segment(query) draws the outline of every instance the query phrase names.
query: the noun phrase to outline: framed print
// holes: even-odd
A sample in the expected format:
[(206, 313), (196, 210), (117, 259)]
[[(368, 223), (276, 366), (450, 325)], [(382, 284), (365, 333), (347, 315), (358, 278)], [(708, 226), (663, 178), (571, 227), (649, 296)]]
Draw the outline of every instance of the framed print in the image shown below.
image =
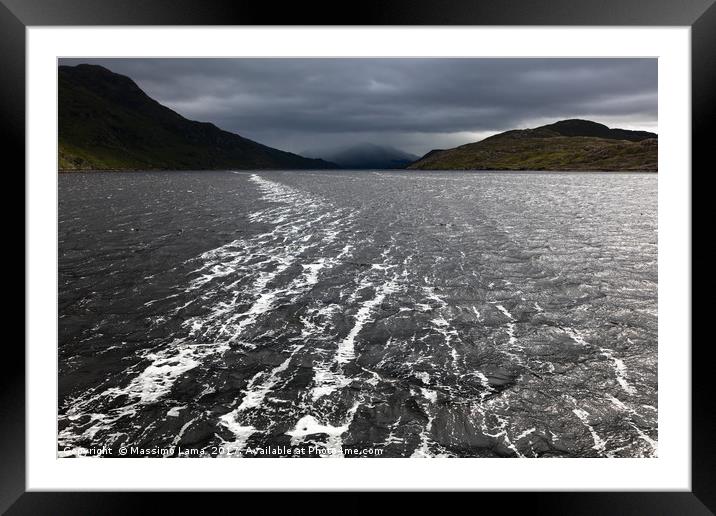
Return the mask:
[(349, 20), (312, 7), (276, 12), (268, 7), (211, 2), (92, 4), (70, 1), (3, 2), (3, 117), (12, 170), (24, 170), (26, 199), (25, 352), (13, 349), (3, 389), (3, 509), (12, 514), (131, 512), (146, 497), (167, 497), (182, 491), (223, 492), (208, 504), (218, 506), (234, 491), (464, 491), (480, 497), (513, 496), (532, 510), (572, 513), (619, 513), (708, 514), (714, 512), (712, 407), (704, 339), (693, 338), (692, 275), (692, 222), (701, 218), (692, 197), (692, 169), (704, 168), (713, 101), (716, 8), (707, 0), (676, 8), (667, 2), (556, 2), (538, 7), (527, 2), (366, 5)]

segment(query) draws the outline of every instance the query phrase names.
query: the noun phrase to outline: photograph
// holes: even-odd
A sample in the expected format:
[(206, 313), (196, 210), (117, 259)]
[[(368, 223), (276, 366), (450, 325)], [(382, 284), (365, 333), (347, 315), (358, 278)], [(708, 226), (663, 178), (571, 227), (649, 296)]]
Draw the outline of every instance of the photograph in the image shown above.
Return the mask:
[(61, 57), (57, 59), (57, 458), (658, 458), (658, 59), (654, 57)]

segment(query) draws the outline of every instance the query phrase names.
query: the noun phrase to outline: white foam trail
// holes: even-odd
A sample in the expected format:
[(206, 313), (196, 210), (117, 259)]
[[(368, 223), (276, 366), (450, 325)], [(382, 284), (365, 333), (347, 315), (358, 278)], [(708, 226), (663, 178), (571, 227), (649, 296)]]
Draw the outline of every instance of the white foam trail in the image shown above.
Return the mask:
[(613, 355), (613, 350), (605, 348), (600, 348), (601, 354), (612, 361), (616, 379), (622, 389), (627, 393), (631, 395), (636, 394), (636, 389), (628, 383), (627, 376), (627, 368), (623, 361)]
[(370, 317), (375, 308), (381, 305), (387, 295), (395, 291), (397, 286), (395, 280), (391, 280), (378, 287), (373, 298), (363, 303), (355, 316), (355, 322), (349, 333), (338, 345), (338, 350), (336, 354), (336, 362), (340, 364), (345, 364), (355, 358), (355, 339), (367, 322), (371, 320)]
[[(459, 369), (459, 364), (460, 356), (454, 342), (462, 342), (458, 332), (443, 315), (440, 313), (430, 321), (431, 325), (434, 330), (442, 336), (445, 344), (450, 350), (450, 355), (452, 359), (453, 367), (456, 373)], [(433, 287), (423, 287), (423, 291), (427, 299), (437, 302), (439, 306), (433, 309), (439, 312), (444, 308), (450, 304), (435, 292)], [(422, 305), (418, 304), (415, 306), (427, 306), (431, 308), (430, 305)]]
[(219, 422), (228, 429), (234, 436), (234, 441), (224, 441), (223, 447), (225, 451), (225, 456), (236, 456), (245, 448), (248, 441), (251, 436), (258, 430), (251, 425), (242, 425), (234, 419), (221, 417)]
[(572, 411), (582, 422), (589, 431), (592, 437), (594, 444), (593, 449), (600, 453), (604, 453), (606, 446), (606, 442), (600, 437), (592, 426), (589, 422), (589, 413), (584, 410), (579, 408), (572, 409)]
[(514, 317), (513, 316), (503, 305), (497, 303), (496, 308), (499, 310), (507, 317), (512, 321), (514, 321)]
[(256, 408), (260, 406), (266, 396), (276, 385), (279, 381), (279, 374), (287, 370), (288, 366), (295, 354), (303, 348), (303, 346), (297, 346), (291, 355), (283, 362), (271, 371), (264, 380), (259, 383), (256, 379), (265, 375), (258, 374), (252, 378), (248, 385), (241, 403), (236, 410), (237, 413), (251, 408)]
[[(346, 337), (339, 342), (336, 352), (331, 362), (324, 362), (314, 366), (314, 385), (310, 392), (310, 397), (314, 401), (335, 391), (345, 387), (352, 381), (343, 374), (342, 366), (355, 358), (355, 341), (360, 332), (369, 321), (374, 310), (382, 304), (387, 295), (396, 291), (397, 287), (397, 276), (375, 288), (374, 296), (362, 303), (354, 318), (354, 324)], [(359, 291), (370, 286), (371, 282), (365, 278), (357, 290)]]
[(180, 414), (182, 410), (186, 408), (186, 404), (181, 406), (177, 406), (173, 407), (168, 411), (167, 412), (167, 416), (170, 417), (178, 417)]
[(130, 383), (126, 388), (114, 388), (107, 392), (115, 397), (119, 395), (126, 395), (137, 400), (142, 404), (150, 404), (157, 401), (168, 393), (175, 382), (181, 375), (198, 366), (207, 355), (225, 351), (229, 347), (212, 345), (190, 344), (185, 341), (181, 341), (160, 351), (148, 354), (146, 358), (153, 361), (136, 377)]
[(324, 396), (330, 395), (334, 391), (339, 390), (349, 385), (352, 380), (341, 373), (341, 371), (337, 372), (331, 369), (331, 363), (322, 363), (314, 366), (314, 377), (313, 379), (314, 385), (310, 392), (310, 398), (314, 401)]
[(577, 331), (571, 328), (563, 328), (564, 331), (578, 344), (586, 346), (590, 346), (590, 344), (584, 340), (584, 339), (581, 334)]
[[(319, 252), (334, 242), (351, 216), (346, 210), (326, 208), (327, 203), (312, 198), (299, 191), (253, 174), (250, 178), (259, 188), (263, 199), (280, 205), (252, 213), (248, 218), (256, 222), (275, 224), (274, 230), (243, 240), (237, 240), (202, 254), (197, 258), (205, 263), (192, 273), (198, 276), (187, 285), (186, 292), (201, 292), (199, 300), (204, 303), (213, 296), (222, 295), (205, 316), (188, 318), (184, 323), (189, 333), (189, 339), (177, 339), (169, 345), (145, 353), (139, 357), (151, 362), (137, 373), (143, 362), (124, 371), (121, 375), (137, 375), (124, 387), (113, 387), (99, 393), (90, 390), (82, 397), (71, 402), (67, 411), (60, 419), (71, 423), (58, 435), (61, 445), (70, 446), (79, 440), (91, 440), (98, 432), (108, 430), (121, 418), (134, 416), (140, 406), (154, 404), (166, 396), (179, 378), (202, 364), (210, 357), (221, 356), (246, 328), (254, 324), (264, 314), (272, 310), (281, 295), (298, 295), (310, 289), (318, 282), (321, 271), (338, 263), (353, 248), (347, 244), (335, 258), (320, 257), (307, 264), (301, 264), (304, 271), (284, 288), (270, 288), (270, 284), (293, 266), (300, 263), (301, 255), (309, 249)], [(208, 289), (211, 282), (230, 276), (253, 278), (247, 294), (255, 296), (246, 311), (238, 312), (239, 290), (227, 300), (224, 296), (237, 282)], [(269, 375), (267, 381), (251, 383), (241, 406), (242, 411), (252, 404), (260, 404), (276, 378)], [(236, 444), (244, 443), (250, 433), (249, 428), (227, 418), (222, 421), (237, 437)], [(126, 396), (128, 400), (122, 407), (110, 409), (103, 407), (121, 396)], [(307, 244), (295, 236), (305, 233), (309, 239), (313, 233), (317, 235), (315, 244)], [(195, 301), (191, 300), (173, 311), (175, 315)], [(81, 420), (84, 429), (79, 432), (73, 422)], [(211, 339), (207, 344), (194, 342), (199, 337)], [(227, 334), (227, 339), (217, 339)]]
[[(650, 456), (655, 456), (658, 452), (658, 442), (650, 437), (634, 423), (634, 421), (630, 418), (629, 424), (632, 426), (642, 440), (646, 442), (651, 448), (652, 451)], [(639, 417), (639, 414), (633, 409), (624, 404), (622, 401), (611, 395), (607, 395), (606, 398), (610, 400), (619, 410), (629, 413), (630, 416), (635, 416)]]
[(430, 434), (431, 430), (434, 419), (434, 417), (429, 417), (425, 427), (420, 435), (420, 442), (419, 446), (415, 449), (411, 455), (411, 458), (431, 458), (435, 456), (430, 450), (430, 441), (431, 443)]
[(294, 428), (285, 433), (291, 437), (291, 444), (294, 446), (305, 441), (305, 438), (310, 435), (323, 434), (327, 435), (326, 442), (326, 447), (330, 453), (321, 456), (324, 458), (340, 458), (344, 456), (342, 448), (343, 446), (342, 435), (348, 431), (359, 405), (358, 401), (348, 410), (346, 418), (341, 426), (336, 426), (320, 423), (313, 415), (306, 415), (299, 419)]
[(499, 304), (495, 306), (504, 314), (504, 315), (508, 317), (510, 322), (507, 325), (507, 331), (509, 340), (508, 342), (511, 346), (515, 344), (517, 340), (515, 336), (515, 320), (511, 313), (501, 305)]
[(518, 441), (526, 437), (536, 431), (536, 429), (537, 428), (533, 427), (527, 430), (526, 430), (520, 434), (514, 439), (517, 441)]
[(195, 419), (192, 419), (187, 422), (182, 426), (177, 434), (172, 441), (172, 446), (177, 446), (186, 431), (191, 425), (193, 423), (196, 421), (196, 417)]
[(485, 374), (481, 371), (478, 370), (467, 373), (470, 375), (477, 377), (480, 382), (480, 384), (483, 388), (479, 395), (480, 397), (479, 402), (484, 403), (485, 399), (492, 393), (494, 392), (494, 388), (490, 385), (489, 380)]
[[(58, 434), (58, 443), (64, 447), (71, 447), (76, 441), (91, 440), (98, 432), (109, 430), (120, 419), (134, 416), (141, 406), (154, 404), (167, 395), (178, 378), (199, 365), (207, 356), (224, 351), (229, 347), (213, 344), (196, 344), (183, 339), (178, 339), (162, 349), (145, 352), (143, 359), (152, 361), (124, 387), (112, 387), (98, 393), (90, 391), (84, 396), (71, 401), (65, 414), (59, 420), (74, 422), (84, 418), (90, 421), (85, 423), (86, 428), (79, 433), (72, 423)], [(126, 401), (120, 407), (109, 409), (104, 406), (112, 403), (120, 397), (126, 397)], [(111, 446), (120, 435), (114, 435), (106, 440), (103, 444)], [(142, 361), (127, 370), (122, 374), (132, 374), (131, 370), (139, 368)]]
[(430, 383), (430, 374), (424, 371), (414, 372), (414, 376), (422, 381), (425, 385), (429, 385)]
[(489, 431), (486, 426), (485, 418), (483, 416), (481, 425), (482, 427), (482, 433), (487, 436), (495, 438), (502, 438), (507, 448), (514, 452), (517, 457), (524, 458), (524, 456), (518, 449), (512, 441), (508, 433), (509, 423), (507, 419), (501, 415), (494, 413), (493, 416), (497, 419), (498, 423), (496, 427), (497, 431), (493, 433)]
[(437, 403), (438, 394), (436, 391), (422, 387), (421, 388), (421, 392), (425, 398), (433, 404)]
[[(607, 348), (596, 346), (601, 355), (605, 357), (613, 363), (612, 367), (614, 371), (616, 379), (621, 388), (628, 394), (632, 395), (636, 394), (636, 389), (628, 383), (627, 373), (628, 373), (626, 366), (622, 360), (614, 356), (614, 351)], [(564, 331), (576, 342), (581, 345), (590, 346), (591, 344), (584, 339), (580, 332), (572, 328), (563, 328)]]
[[(244, 414), (247, 410), (258, 408), (262, 405), (266, 395), (274, 389), (280, 379), (281, 373), (286, 371), (292, 359), (304, 346), (300, 345), (295, 347), (290, 356), (267, 375), (260, 373), (253, 377), (247, 386), (244, 397), (238, 407), (220, 418), (220, 423), (236, 435), (235, 441), (231, 444), (233, 448), (240, 450), (245, 446), (250, 436), (258, 430), (251, 425), (242, 424)], [(295, 295), (307, 291), (317, 283), (322, 270), (335, 266), (352, 251), (353, 245), (345, 245), (338, 255), (330, 258), (320, 257), (311, 263), (302, 264), (303, 274), (291, 282), (288, 287), (264, 292), (249, 311), (229, 319), (229, 325), (237, 318), (241, 318), (240, 322), (234, 326), (238, 332), (248, 325), (253, 324), (260, 315), (272, 309), (275, 301), (282, 294)], [(294, 190), (252, 174), (251, 179), (258, 184), (264, 194), (264, 198), (269, 201), (290, 202), (294, 208), (302, 199), (296, 199)], [(312, 236), (307, 229), (326, 218), (328, 214), (312, 217), (302, 226), (290, 226), (291, 233), (307, 232), (306, 240)], [(324, 246), (330, 244), (337, 238), (339, 231), (330, 225), (323, 229), (323, 237), (319, 242)], [(303, 336), (308, 337), (318, 327), (305, 317), (301, 319), (304, 324)], [(325, 209), (325, 203), (304, 201), (309, 207)], [(298, 253), (286, 260), (293, 264)], [(331, 224), (345, 223), (345, 219), (338, 219)], [(261, 216), (255, 213), (254, 220), (260, 220)], [(272, 279), (278, 274), (274, 273), (268, 276)], [(280, 272), (289, 268), (284, 266)], [(300, 247), (301, 252), (306, 248)]]
[[(438, 302), (439, 307), (443, 307), (447, 306), (447, 302), (438, 295), (435, 292), (433, 287), (423, 287), (423, 291), (428, 299)], [(428, 279), (426, 276), (426, 282)]]
[[(234, 285), (220, 285), (217, 289), (206, 292), (205, 285), (211, 281), (230, 275), (241, 277), (255, 277), (253, 284), (242, 292), (237, 291), (232, 299), (218, 301), (206, 316), (192, 318), (185, 322), (193, 337), (218, 338), (227, 338), (229, 343), (240, 342), (248, 348), (252, 345), (239, 339), (246, 328), (254, 325), (261, 316), (273, 310), (281, 296), (294, 296), (306, 292), (318, 282), (320, 272), (339, 263), (342, 258), (353, 249), (349, 244), (336, 256), (330, 258), (322, 256), (309, 263), (300, 263), (302, 255), (308, 251), (321, 252), (334, 242), (342, 229), (351, 220), (351, 215), (344, 210), (331, 209), (330, 204), (310, 197), (299, 191), (253, 174), (250, 178), (260, 189), (263, 200), (280, 204), (278, 208), (271, 208), (255, 212), (248, 217), (254, 222), (271, 223), (275, 225), (275, 229), (248, 240), (238, 240), (203, 254), (202, 258), (207, 262), (194, 272), (202, 274), (190, 284), (189, 291), (200, 288), (205, 291), (204, 298), (223, 293)], [(303, 268), (303, 274), (284, 287), (269, 288), (269, 285), (298, 264)], [(243, 301), (238, 296), (243, 293), (253, 294), (256, 298), (247, 310), (239, 312), (235, 306)], [(315, 236), (314, 244), (306, 243)]]
[(320, 424), (316, 418), (310, 415), (306, 415), (299, 420), (293, 430), (287, 431), (286, 434), (294, 438), (304, 437), (309, 435), (318, 434), (326, 434), (330, 436), (340, 436), (348, 430), (348, 425), (335, 426)]
[(521, 348), (518, 344), (518, 341), (516, 335), (516, 320), (512, 314), (501, 304), (496, 304), (495, 307), (504, 315), (509, 319), (506, 325), (506, 330), (508, 338), (507, 346), (509, 350), (513, 350), (515, 349), (520, 353), (516, 353), (512, 351), (507, 351), (503, 350), (504, 353), (511, 358), (518, 364), (524, 364), (524, 357)]

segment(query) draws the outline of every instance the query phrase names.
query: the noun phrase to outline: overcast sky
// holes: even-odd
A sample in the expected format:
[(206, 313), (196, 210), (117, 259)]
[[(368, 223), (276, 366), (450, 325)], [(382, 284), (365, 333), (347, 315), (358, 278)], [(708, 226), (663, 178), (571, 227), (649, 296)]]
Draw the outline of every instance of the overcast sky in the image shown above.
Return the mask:
[(213, 122), (219, 127), (274, 147), (294, 152), (335, 148), (357, 143), (386, 144), (420, 155), (434, 148), (447, 148), (475, 141), (506, 129), (534, 127), (566, 118), (586, 118), (614, 127), (657, 131), (657, 59), (449, 59), (63, 59), (60, 64), (94, 63), (130, 77), (150, 96), (190, 119)]

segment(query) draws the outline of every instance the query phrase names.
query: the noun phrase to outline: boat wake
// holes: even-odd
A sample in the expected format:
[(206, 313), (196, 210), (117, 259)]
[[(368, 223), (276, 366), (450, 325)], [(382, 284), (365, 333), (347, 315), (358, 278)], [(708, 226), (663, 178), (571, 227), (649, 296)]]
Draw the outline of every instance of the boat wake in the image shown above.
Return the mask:
[[(452, 222), (448, 225), (421, 219), (419, 208), (412, 207), (408, 222), (398, 217), (374, 221), (367, 209), (282, 182), (269, 174), (238, 174), (233, 177), (251, 197), (254, 209), (245, 214), (249, 227), (233, 240), (187, 259), (174, 287), (142, 305), (155, 311), (133, 348), (92, 387), (65, 398), (59, 409), (59, 456), (83, 456), (89, 447), (113, 448), (135, 444), (178, 447), (175, 456), (191, 455), (188, 450), (202, 450), (213, 456), (253, 456), (256, 447), (287, 446), (294, 450), (279, 454), (294, 457), (297, 449), (311, 449), (307, 456), (344, 457), (347, 447), (374, 447), (393, 457), (657, 456), (656, 414), (635, 358), (603, 337), (624, 339), (617, 326), (605, 333), (591, 322), (585, 293), (567, 280), (560, 267), (530, 250), (515, 236), (516, 221), (482, 211), (468, 220), (452, 213), (430, 216)], [(401, 181), (405, 188), (418, 188), (426, 178), (378, 175), (372, 181)], [(598, 389), (584, 390), (589, 382), (598, 382)], [(470, 197), (471, 206), (489, 202)], [(446, 189), (431, 193), (440, 200)]]

